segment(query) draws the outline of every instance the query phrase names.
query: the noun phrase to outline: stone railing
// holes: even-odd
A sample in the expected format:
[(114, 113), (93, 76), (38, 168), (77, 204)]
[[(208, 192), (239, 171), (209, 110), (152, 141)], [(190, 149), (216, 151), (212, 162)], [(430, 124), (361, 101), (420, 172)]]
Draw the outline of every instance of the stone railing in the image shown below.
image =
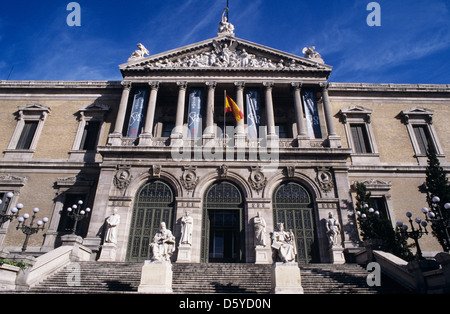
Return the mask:
[(382, 272), (386, 275), (412, 292), (428, 294), (435, 294), (450, 293), (450, 254), (443, 252), (439, 253), (434, 257), (435, 265), (439, 265), (439, 267), (431, 270), (425, 268), (421, 261), (415, 260), (408, 262), (390, 253), (382, 251), (367, 248), (356, 254), (356, 262), (360, 264), (366, 264), (370, 262), (377, 262), (380, 266)]
[[(69, 235), (67, 239), (62, 239), (63, 245), (47, 253), (36, 258), (28, 256), (26, 256), (26, 263), (31, 265), (24, 269), (15, 266), (3, 265), (0, 270), (0, 277), (2, 277), (0, 281), (0, 290), (9, 290), (26, 291), (71, 262), (78, 261), (86, 261), (90, 260), (91, 250), (81, 245), (82, 241), (81, 237)], [(15, 261), (19, 261), (23, 260), (24, 256), (17, 254), (8, 254), (8, 260)], [(8, 277), (3, 277), (4, 275)]]

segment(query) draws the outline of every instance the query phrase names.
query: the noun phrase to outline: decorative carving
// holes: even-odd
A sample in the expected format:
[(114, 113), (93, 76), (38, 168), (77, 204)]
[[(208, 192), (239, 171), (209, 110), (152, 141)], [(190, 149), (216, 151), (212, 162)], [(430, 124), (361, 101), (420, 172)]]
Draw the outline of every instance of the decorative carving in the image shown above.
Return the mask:
[(180, 179), (183, 186), (186, 190), (193, 190), (197, 184), (199, 180), (199, 178), (196, 173), (196, 167), (192, 166), (188, 166), (190, 167), (184, 167), (184, 172)]
[(168, 58), (146, 63), (144, 68), (200, 68), (211, 67), (234, 68), (274, 69), (283, 70), (304, 70), (312, 66), (316, 68), (322, 67), (317, 65), (308, 65), (308, 67), (304, 65), (298, 64), (292, 58), (286, 66), (284, 60), (280, 59), (276, 61), (263, 56), (257, 56), (248, 52), (244, 48), (238, 49), (239, 41), (232, 39), (230, 40), (213, 40), (211, 48), (207, 51), (203, 51), (196, 54), (188, 55), (183, 58)]
[(119, 165), (118, 164), (116, 173), (114, 177), (114, 185), (120, 190), (127, 188), (131, 181), (132, 176), (131, 176), (130, 172), (131, 166), (129, 165)]
[(131, 55), (129, 59), (129, 60), (133, 60), (140, 59), (145, 57), (145, 55), (149, 55), (149, 51), (147, 50), (143, 44), (140, 43), (136, 46), (140, 49), (134, 51)]
[(324, 192), (330, 192), (333, 188), (334, 187), (333, 176), (331, 172), (328, 168), (324, 168), (320, 167), (317, 170), (317, 177), (316, 179), (319, 184), (319, 185)]
[(156, 178), (160, 178), (161, 170), (162, 169), (161, 165), (152, 165), (150, 168), (149, 172), (151, 176)]
[(228, 166), (224, 164), (220, 166), (218, 170), (219, 177), (224, 178), (226, 178), (228, 173)]
[(252, 171), (248, 180), (252, 188), (258, 192), (258, 195), (262, 189), (266, 186), (267, 180), (267, 179), (261, 170), (263, 168), (259, 166), (255, 166), (257, 167), (252, 167)]
[(287, 166), (285, 170), (285, 175), (290, 178), (293, 178), (295, 174), (295, 166)]
[(3, 185), (23, 185), (27, 182), (28, 178), (29, 177), (23, 177), (7, 174), (0, 174), (0, 184)]
[(219, 29), (218, 28), (219, 32), (218, 35), (220, 36), (224, 36), (228, 35), (230, 36), (234, 36), (234, 29), (235, 31), (234, 25), (228, 22), (228, 8), (225, 8), (221, 19)]
[(311, 46), (313, 47), (304, 47), (302, 51), (304, 55), (304, 59), (305, 58), (309, 59), (318, 63), (324, 64), (324, 61), (321, 56), (316, 50), (315, 52), (315, 46)]

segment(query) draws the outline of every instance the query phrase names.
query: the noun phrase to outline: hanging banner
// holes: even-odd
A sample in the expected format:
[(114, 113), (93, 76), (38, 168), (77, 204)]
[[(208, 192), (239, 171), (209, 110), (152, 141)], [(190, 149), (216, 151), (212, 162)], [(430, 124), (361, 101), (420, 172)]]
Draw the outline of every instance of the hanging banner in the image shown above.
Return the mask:
[(189, 131), (188, 137), (192, 138), (196, 138), (201, 136), (202, 118), (201, 111), (203, 95), (203, 89), (199, 88), (192, 88), (190, 92), (189, 99), (188, 129)]
[(309, 137), (313, 139), (318, 138), (322, 138), (320, 123), (317, 105), (317, 101), (315, 96), (315, 92), (311, 90), (303, 89), (302, 92), (303, 103), (305, 116), (306, 117), (307, 127)]
[(138, 137), (144, 118), (144, 111), (148, 97), (148, 90), (142, 89), (135, 92), (133, 104), (130, 116), (127, 134), (127, 137)]
[(255, 89), (247, 89), (246, 92), (247, 117), (248, 133), (248, 139), (254, 139), (258, 138), (258, 132), (261, 120), (260, 113), (260, 97), (258, 89), (254, 88)]

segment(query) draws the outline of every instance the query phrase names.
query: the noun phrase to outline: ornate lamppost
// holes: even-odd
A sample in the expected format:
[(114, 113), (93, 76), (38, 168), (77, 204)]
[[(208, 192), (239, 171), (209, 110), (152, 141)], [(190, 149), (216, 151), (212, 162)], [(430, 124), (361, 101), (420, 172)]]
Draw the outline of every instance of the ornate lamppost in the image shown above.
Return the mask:
[(423, 221), (419, 218), (418, 217), (413, 220), (418, 224), (418, 229), (414, 228), (414, 226), (412, 218), (412, 213), (407, 211), (406, 216), (408, 217), (411, 228), (411, 231), (408, 231), (408, 225), (404, 224), (401, 221), (397, 222), (397, 227), (400, 233), (414, 240), (417, 250), (416, 255), (417, 259), (422, 260), (423, 258), (421, 249), (418, 241), (424, 234), (428, 234), (428, 232), (426, 228), (428, 224), (427, 223), (426, 221)]
[[(23, 204), (19, 203), (15, 207), (11, 209), (11, 214), (7, 214), (6, 211), (4, 213), (0, 213), (0, 227), (4, 223), (8, 221), (12, 221), (13, 219), (18, 217), (18, 212), (23, 208)], [(8, 192), (6, 195), (6, 196), (10, 201), (14, 195), (12, 192)], [(0, 205), (2, 204), (2, 200), (0, 200)]]
[[(436, 229), (444, 230), (445, 240), (445, 246), (444, 250), (447, 252), (450, 251), (450, 234), (449, 236), (450, 218), (445, 218), (442, 212), (440, 204), (440, 199), (437, 195), (432, 198), (432, 205), (431, 209), (425, 208), (427, 207), (422, 208), (422, 212), (424, 213), (426, 221), (431, 223), (434, 228), (435, 225)], [(447, 210), (450, 210), (450, 203), (445, 203), (443, 207)]]
[(72, 232), (73, 235), (74, 233), (75, 235), (78, 222), (82, 220), (87, 217), (91, 210), (90, 208), (86, 208), (84, 211), (81, 206), (82, 204), (83, 206), (83, 202), (84, 201), (80, 200), (78, 202), (70, 207), (67, 208), (68, 216), (69, 217), (74, 220), (74, 224)]
[(36, 227), (33, 227), (34, 222), (36, 217), (36, 215), (39, 211), (39, 208), (34, 208), (33, 211), (33, 215), (31, 218), (31, 220), (27, 226), (24, 222), (30, 217), (28, 213), (26, 213), (21, 217), (18, 218), (18, 224), (16, 228), (17, 230), (20, 229), (26, 236), (22, 249), (22, 253), (26, 250), (28, 242), (30, 236), (38, 232), (39, 231), (44, 229), (46, 221), (47, 223), (49, 218), (45, 217), (41, 220), (36, 221)]

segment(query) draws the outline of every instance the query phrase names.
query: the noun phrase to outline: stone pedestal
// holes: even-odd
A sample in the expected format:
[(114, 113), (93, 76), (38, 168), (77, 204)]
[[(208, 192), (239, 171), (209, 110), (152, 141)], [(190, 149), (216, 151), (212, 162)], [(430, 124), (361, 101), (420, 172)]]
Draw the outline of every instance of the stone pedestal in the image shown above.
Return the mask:
[(301, 283), (300, 269), (297, 263), (292, 262), (290, 263), (277, 263), (272, 264), (271, 283), (271, 293), (276, 294), (303, 294), (304, 292)]
[(190, 263), (191, 261), (191, 253), (192, 249), (191, 245), (187, 244), (181, 244), (178, 248), (177, 264), (178, 263)]
[(102, 245), (100, 257), (98, 260), (99, 261), (115, 261), (116, 259), (116, 255), (117, 245), (113, 243), (105, 243)]
[(269, 264), (269, 259), (271, 252), (272, 251), (268, 250), (263, 246), (256, 246), (255, 249), (255, 264)]
[(331, 260), (333, 264), (345, 264), (345, 258), (342, 247), (334, 247), (334, 246), (329, 249), (330, 255)]
[(140, 293), (172, 293), (172, 266), (170, 262), (149, 261), (145, 261), (144, 265), (142, 268), (141, 281), (137, 291)]
[(83, 238), (74, 234), (68, 234), (70, 235), (65, 235), (61, 237), (62, 246), (71, 246), (82, 245), (83, 243)]

